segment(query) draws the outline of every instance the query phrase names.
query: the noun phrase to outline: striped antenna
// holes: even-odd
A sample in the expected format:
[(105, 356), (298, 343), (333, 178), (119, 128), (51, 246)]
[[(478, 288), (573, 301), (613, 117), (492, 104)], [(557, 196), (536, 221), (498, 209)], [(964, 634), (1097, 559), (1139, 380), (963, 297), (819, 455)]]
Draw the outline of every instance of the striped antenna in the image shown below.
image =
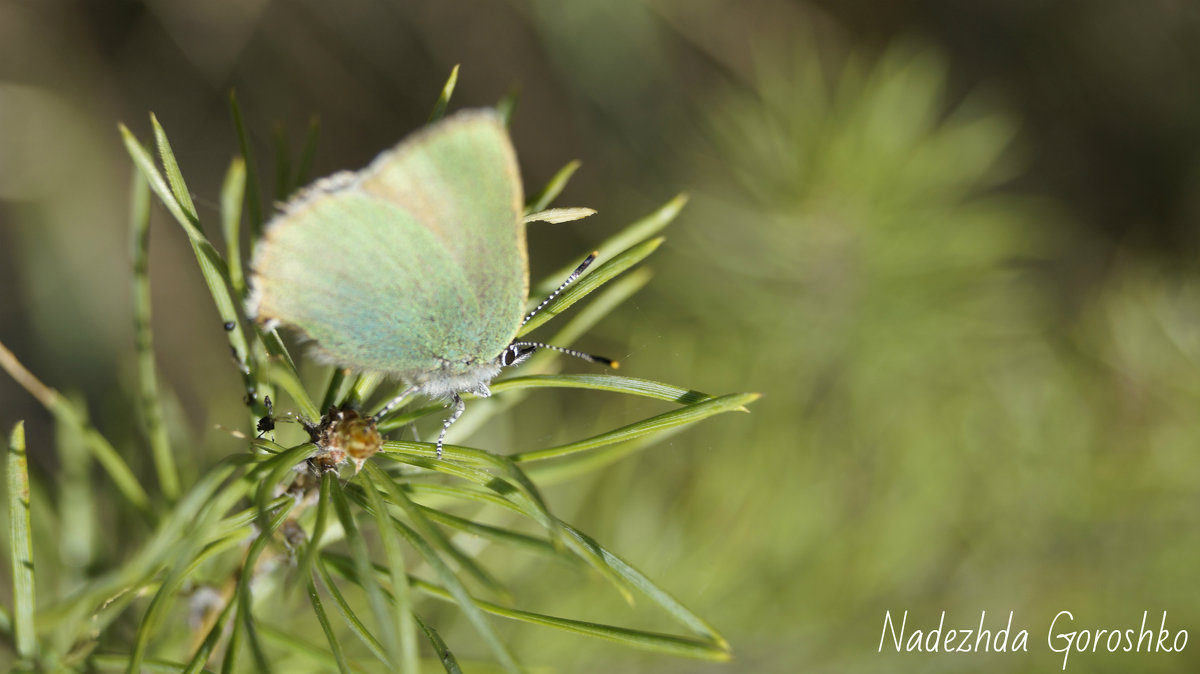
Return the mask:
[(537, 349), (547, 349), (579, 358), (586, 361), (601, 364), (614, 369), (619, 368), (619, 362), (608, 358), (571, 349), (538, 342), (531, 342), (521, 341), (510, 344), (509, 349), (517, 351), (523, 356), (527, 356)]
[(524, 319), (521, 324), (523, 326), (560, 294), (564, 289), (578, 278), (598, 256), (598, 251), (593, 251), (567, 278), (559, 287), (529, 313)]

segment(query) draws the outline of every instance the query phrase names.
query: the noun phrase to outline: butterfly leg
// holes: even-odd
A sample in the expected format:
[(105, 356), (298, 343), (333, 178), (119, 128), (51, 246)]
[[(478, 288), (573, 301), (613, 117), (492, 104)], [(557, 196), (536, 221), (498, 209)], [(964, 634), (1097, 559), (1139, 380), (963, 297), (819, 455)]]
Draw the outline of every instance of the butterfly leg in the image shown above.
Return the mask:
[(377, 423), (381, 421), (387, 414), (407, 398), (418, 390), (418, 386), (409, 386), (387, 403), (373, 416), (373, 420)]
[(452, 393), (452, 398), (455, 408), (451, 414), (445, 421), (436, 443), (436, 454), (439, 461), (442, 457), (444, 439), (451, 425), (461, 416), (465, 409), (465, 403), (457, 393)]

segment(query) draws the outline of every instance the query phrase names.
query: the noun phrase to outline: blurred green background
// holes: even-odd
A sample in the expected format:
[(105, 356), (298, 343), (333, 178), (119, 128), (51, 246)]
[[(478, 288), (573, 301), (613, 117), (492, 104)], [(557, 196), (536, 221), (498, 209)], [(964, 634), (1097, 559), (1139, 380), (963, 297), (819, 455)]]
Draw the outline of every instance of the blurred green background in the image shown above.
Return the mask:
[[(134, 455), (145, 451), (131, 407), (135, 385), (128, 200), (131, 166), (115, 128), (120, 120), (148, 139), (148, 110), (163, 122), (200, 209), (215, 231), (218, 186), (236, 146), (226, 96), (237, 89), (261, 165), (269, 168), (274, 135), (286, 133), (295, 152), (312, 115), (322, 123), (314, 176), (360, 165), (422, 123), (453, 64), (463, 65), (453, 107), (489, 105), (515, 87), (520, 99), (512, 129), (527, 187), (534, 190), (571, 158), (585, 162), (559, 204), (595, 207), (600, 215), (577, 224), (531, 228), (532, 276), (539, 278), (683, 190), (692, 198), (651, 263), (656, 279), (578, 345), (622, 359), (624, 373), (712, 392), (762, 391), (750, 414), (715, 418), (591, 476), (546, 489), (555, 511), (624, 556), (720, 629), (734, 646), (730, 665), (680, 661), (530, 628), (508, 631), (522, 660), (571, 672), (1050, 671), (1062, 665), (1046, 642), (1051, 619), (1062, 609), (1075, 614), (1073, 629), (1137, 629), (1143, 616), (1200, 635), (1200, 461), (1200, 291), (1195, 264), (1200, 232), (1200, 8), (1176, 2), (809, 2), (709, 0), (308, 1), (294, 0), (1, 0), (0, 34), (0, 340), (52, 387), (86, 398), (95, 425)], [(221, 327), (184, 236), (159, 208), (151, 241), (155, 339), (183, 465), (194, 472), (246, 446), (223, 429), (244, 420), (240, 390)], [(468, 441), (497, 449), (540, 446), (612, 427), (640, 403), (580, 394), (535, 396), (517, 411), (498, 441), (493, 423)], [(491, 557), (484, 564), (507, 564), (521, 607), (669, 630), (669, 622), (618, 602), (604, 584)], [(1028, 653), (932, 655), (877, 651), (886, 610), (922, 629), (975, 627), (986, 609), (989, 627), (1029, 630)], [(0, 426), (28, 422), (32, 463), (48, 494), (62, 465), (48, 415), (7, 377), (0, 377)], [(1176, 654), (1072, 654), (1068, 671), (1197, 671), (1200, 644)], [(81, 542), (96, 565), (120, 563), (122, 539)], [(106, 518), (104, 479), (98, 477), (95, 518)], [(68, 547), (39, 553), (74, 560)]]

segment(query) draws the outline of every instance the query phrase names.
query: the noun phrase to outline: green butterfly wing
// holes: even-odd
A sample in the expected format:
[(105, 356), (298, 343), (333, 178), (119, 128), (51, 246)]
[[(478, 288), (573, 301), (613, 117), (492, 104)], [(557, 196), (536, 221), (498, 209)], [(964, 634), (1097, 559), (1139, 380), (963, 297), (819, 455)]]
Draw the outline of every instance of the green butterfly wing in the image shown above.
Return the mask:
[(341, 173), (314, 184), (268, 225), (255, 257), (249, 313), (261, 321), (277, 321), (297, 328), (315, 343), (322, 359), (356, 370), (392, 373), (416, 381), (435, 376), (458, 376), (494, 359), (516, 336), (528, 290), (528, 263), (522, 214), (523, 198), (515, 153), (501, 119), (492, 111), (466, 111), (450, 116), (410, 136), (359, 173)]

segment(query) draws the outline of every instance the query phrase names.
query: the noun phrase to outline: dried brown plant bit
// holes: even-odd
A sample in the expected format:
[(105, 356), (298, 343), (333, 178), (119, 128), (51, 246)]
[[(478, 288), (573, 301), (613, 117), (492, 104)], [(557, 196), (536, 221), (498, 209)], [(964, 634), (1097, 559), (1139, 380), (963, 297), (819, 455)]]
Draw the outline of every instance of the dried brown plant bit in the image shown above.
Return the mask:
[(313, 459), (319, 469), (328, 470), (333, 469), (348, 458), (360, 469), (364, 462), (380, 450), (382, 443), (382, 437), (376, 427), (376, 423), (373, 417), (365, 417), (355, 410), (350, 408), (330, 409), (320, 424), (309, 431), (320, 451)]
[(309, 463), (312, 467), (315, 474), (319, 475), (329, 472), (337, 472), (339, 466), (346, 461), (345, 453), (340, 451), (332, 452), (322, 450), (309, 459)]

